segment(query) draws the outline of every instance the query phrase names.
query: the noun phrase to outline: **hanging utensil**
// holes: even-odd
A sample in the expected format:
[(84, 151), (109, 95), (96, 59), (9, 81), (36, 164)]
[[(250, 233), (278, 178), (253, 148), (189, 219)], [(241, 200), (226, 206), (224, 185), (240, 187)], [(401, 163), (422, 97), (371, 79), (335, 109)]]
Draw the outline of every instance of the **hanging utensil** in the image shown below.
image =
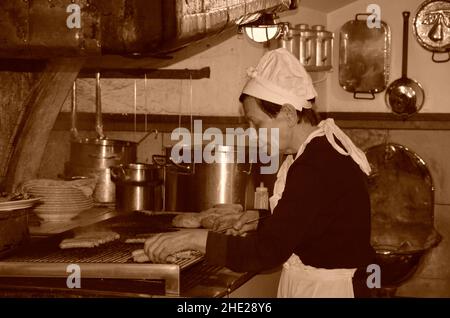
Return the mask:
[[(414, 18), (413, 29), (415, 36), (419, 44), (426, 49), (432, 52), (432, 61), (438, 63), (442, 63), (450, 61), (450, 0), (428, 0), (420, 5)], [(444, 59), (437, 59), (435, 56), (439, 54), (445, 54), (448, 56)]]
[(105, 139), (105, 136), (103, 131), (102, 116), (101, 94), (100, 77), (100, 72), (97, 72), (96, 75), (96, 127), (96, 131), (99, 139)]
[(73, 83), (72, 89), (71, 110), (71, 136), (72, 140), (74, 140), (79, 141), (80, 139), (79, 133), (76, 126), (77, 118), (77, 103), (76, 99), (77, 95), (77, 88), (76, 79)]
[(390, 84), (386, 92), (385, 98), (387, 106), (395, 113), (400, 115), (407, 116), (411, 115), (419, 111), (423, 106), (425, 95), (424, 91), (421, 85), (416, 81), (407, 77), (408, 41), (408, 27), (410, 12), (403, 12), (403, 43), (402, 66), (402, 76)]

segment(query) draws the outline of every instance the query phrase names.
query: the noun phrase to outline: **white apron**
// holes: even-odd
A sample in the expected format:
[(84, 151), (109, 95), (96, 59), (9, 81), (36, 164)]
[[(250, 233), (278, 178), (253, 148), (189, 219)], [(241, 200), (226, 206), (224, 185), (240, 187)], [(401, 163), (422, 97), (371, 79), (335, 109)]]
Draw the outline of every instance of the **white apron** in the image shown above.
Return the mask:
[[(323, 269), (310, 266), (304, 265), (296, 254), (292, 254), (292, 256), (284, 263), (278, 288), (278, 297), (299, 298), (313, 297), (328, 298), (353, 298), (354, 294), (353, 290), (352, 279), (356, 269)], [(358, 148), (353, 143), (345, 133), (336, 126), (332, 118), (319, 122), (318, 129), (311, 133), (301, 146), (296, 155), (295, 160), (303, 153), (308, 143), (313, 139), (317, 137), (325, 136), (334, 149), (343, 155), (349, 155), (360, 167), (365, 174), (370, 174), (370, 166), (364, 153)], [(271, 211), (273, 212), (284, 190), (288, 170), (294, 161), (291, 154), (286, 159), (281, 166), (277, 175), (277, 179), (274, 185), (274, 194), (269, 200)], [(345, 148), (344, 150), (335, 142), (335, 136)]]

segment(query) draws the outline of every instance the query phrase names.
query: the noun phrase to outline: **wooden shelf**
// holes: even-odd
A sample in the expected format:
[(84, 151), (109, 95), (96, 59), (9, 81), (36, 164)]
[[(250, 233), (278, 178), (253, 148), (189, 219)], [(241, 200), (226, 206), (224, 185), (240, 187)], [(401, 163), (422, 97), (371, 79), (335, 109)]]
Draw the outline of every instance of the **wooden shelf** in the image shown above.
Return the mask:
[[(320, 114), (322, 118), (334, 118), (339, 127), (346, 129), (385, 129), (408, 130), (450, 130), (450, 113), (438, 113), (416, 114), (406, 119), (390, 113), (372, 113), (329, 112)], [(244, 117), (234, 116), (192, 116), (193, 120), (198, 119), (202, 120), (203, 129), (210, 127), (216, 127), (223, 130), (227, 128), (240, 127), (246, 128), (248, 125)], [(134, 131), (134, 114), (109, 114), (103, 114), (103, 123), (105, 131)], [(162, 115), (152, 114), (147, 116), (147, 130), (156, 129), (161, 132), (169, 132), (178, 127), (179, 119), (179, 115)], [(78, 130), (92, 130), (95, 125), (95, 117), (94, 113), (78, 113)], [(70, 117), (70, 113), (66, 112), (60, 113), (53, 129), (60, 131), (69, 131), (71, 122)], [(145, 114), (136, 114), (136, 131), (145, 131)], [(190, 128), (190, 116), (184, 115), (181, 118), (181, 127)]]
[(334, 118), (336, 122), (341, 128), (356, 129), (383, 129), (406, 130), (450, 130), (450, 113), (418, 113), (406, 118), (392, 113), (374, 113), (342, 112), (330, 112), (326, 113), (321, 113), (322, 118)]

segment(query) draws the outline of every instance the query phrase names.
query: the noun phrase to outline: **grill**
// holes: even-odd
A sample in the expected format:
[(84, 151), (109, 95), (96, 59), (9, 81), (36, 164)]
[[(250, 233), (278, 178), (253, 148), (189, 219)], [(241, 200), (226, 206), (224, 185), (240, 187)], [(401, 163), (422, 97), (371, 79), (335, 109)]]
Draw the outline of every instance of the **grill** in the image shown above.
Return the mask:
[[(0, 277), (7, 278), (23, 278), (27, 277), (42, 278), (67, 278), (72, 272), (67, 270), (69, 265), (74, 264), (79, 265), (81, 272), (81, 279), (101, 279), (122, 280), (129, 279), (141, 281), (146, 280), (161, 280), (165, 282), (164, 293), (168, 296), (180, 296), (180, 276), (181, 272), (204, 259), (202, 254), (198, 252), (189, 259), (180, 259), (172, 264), (133, 263), (131, 252), (142, 248), (143, 244), (130, 244), (123, 242), (127, 238), (132, 237), (139, 233), (155, 232), (155, 224), (146, 219), (146, 224), (153, 224), (153, 230), (147, 227), (142, 228), (142, 222), (138, 222), (140, 226), (135, 225), (136, 219), (131, 223), (116, 218), (105, 223), (100, 227), (113, 229), (121, 234), (122, 239), (93, 248), (59, 249), (58, 244), (64, 237), (73, 237), (73, 232), (69, 232), (56, 236), (18, 252), (14, 255), (0, 261)], [(121, 229), (126, 228), (126, 233)], [(156, 232), (161, 231), (160, 227)]]
[(0, 262), (0, 277), (58, 277), (67, 278), (71, 272), (68, 272), (68, 266), (72, 264), (79, 265), (81, 272), (81, 278), (120, 279), (149, 280), (164, 280), (165, 284), (165, 289), (164, 291), (167, 296), (180, 296), (180, 272), (203, 260), (202, 253), (197, 253), (193, 258), (187, 259), (181, 259), (172, 264), (138, 264), (133, 262), (131, 252), (142, 247), (142, 245), (136, 244), (128, 244), (121, 242), (113, 242), (103, 246), (91, 249), (73, 249), (53, 251), (45, 255), (36, 255), (30, 254), (14, 256), (5, 259)]

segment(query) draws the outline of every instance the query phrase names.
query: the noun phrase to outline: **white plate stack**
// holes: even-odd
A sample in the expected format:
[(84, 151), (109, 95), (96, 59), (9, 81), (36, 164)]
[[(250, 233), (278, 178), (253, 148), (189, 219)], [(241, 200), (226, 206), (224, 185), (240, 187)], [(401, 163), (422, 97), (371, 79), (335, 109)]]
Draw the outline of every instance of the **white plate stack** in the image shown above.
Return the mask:
[(41, 204), (35, 206), (34, 211), (37, 215), (45, 221), (56, 222), (65, 222), (70, 220), (81, 212), (88, 209), (92, 208), (94, 204), (92, 197), (92, 192), (95, 186), (95, 180), (81, 180), (69, 181), (41, 179), (27, 181), (23, 186), (23, 190), (35, 197), (39, 197)]

